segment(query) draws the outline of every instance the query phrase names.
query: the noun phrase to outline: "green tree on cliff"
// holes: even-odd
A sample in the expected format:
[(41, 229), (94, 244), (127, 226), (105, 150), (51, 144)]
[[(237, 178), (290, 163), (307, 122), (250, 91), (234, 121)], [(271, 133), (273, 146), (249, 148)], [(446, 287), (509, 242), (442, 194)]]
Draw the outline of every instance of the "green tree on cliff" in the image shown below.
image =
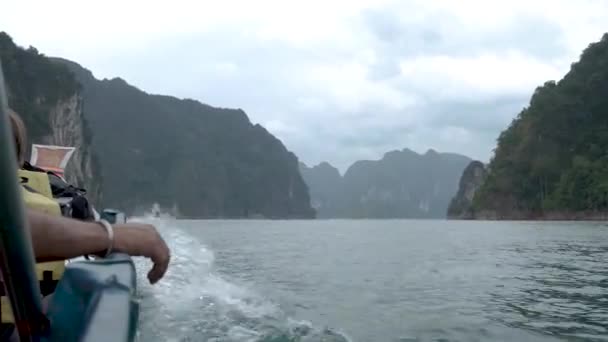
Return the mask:
[(566, 76), (558, 82), (551, 81), (536, 89), (527, 108), (521, 111), (507, 129), (500, 134), (494, 156), (489, 165), (489, 175), (475, 196), (473, 208), (477, 211), (490, 210), (507, 217), (514, 212), (537, 215), (550, 211), (604, 211), (608, 208), (608, 33), (599, 42), (591, 44), (583, 53), (579, 62), (573, 64)]

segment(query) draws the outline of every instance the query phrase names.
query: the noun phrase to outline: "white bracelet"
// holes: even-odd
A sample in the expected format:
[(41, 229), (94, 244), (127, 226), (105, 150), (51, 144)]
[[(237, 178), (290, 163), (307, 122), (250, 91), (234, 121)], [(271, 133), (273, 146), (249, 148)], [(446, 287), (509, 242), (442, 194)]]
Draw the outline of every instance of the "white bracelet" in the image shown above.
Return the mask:
[(108, 257), (111, 253), (113, 249), (114, 239), (114, 235), (113, 228), (109, 222), (103, 219), (97, 221), (97, 224), (98, 223), (104, 227), (108, 234), (108, 238), (109, 242), (108, 243), (108, 247), (106, 253), (104, 257)]

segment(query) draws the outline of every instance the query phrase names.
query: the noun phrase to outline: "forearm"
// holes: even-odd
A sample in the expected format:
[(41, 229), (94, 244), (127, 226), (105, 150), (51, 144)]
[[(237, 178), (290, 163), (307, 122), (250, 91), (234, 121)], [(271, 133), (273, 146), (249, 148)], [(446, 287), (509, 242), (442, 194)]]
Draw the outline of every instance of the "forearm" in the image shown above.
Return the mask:
[(170, 253), (169, 248), (153, 226), (147, 224), (127, 223), (113, 226), (114, 237), (111, 245), (110, 243), (108, 233), (104, 227), (97, 223), (88, 222), (48, 215), (28, 208), (27, 217), (29, 221), (32, 243), (36, 259), (39, 262), (68, 259), (88, 254), (104, 254), (112, 244), (112, 251), (128, 254), (132, 256), (142, 256), (150, 258), (155, 264), (148, 274), (148, 278), (152, 284), (157, 282), (166, 273), (170, 259)]
[(36, 260), (40, 262), (73, 258), (87, 254), (97, 254), (102, 252), (107, 249), (109, 243), (107, 233), (103, 227), (97, 223), (80, 221), (56, 216), (51, 216), (31, 209), (27, 209), (27, 217), (29, 222), (33, 248), (35, 254)]

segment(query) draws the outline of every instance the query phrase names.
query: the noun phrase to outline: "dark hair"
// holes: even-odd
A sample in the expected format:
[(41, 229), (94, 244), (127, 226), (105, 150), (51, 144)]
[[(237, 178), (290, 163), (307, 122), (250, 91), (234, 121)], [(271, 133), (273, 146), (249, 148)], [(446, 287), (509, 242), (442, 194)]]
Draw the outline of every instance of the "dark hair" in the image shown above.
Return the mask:
[(13, 110), (9, 109), (9, 115), (10, 121), (15, 143), (17, 161), (20, 168), (25, 162), (25, 156), (27, 148), (27, 133), (24, 122), (22, 120)]

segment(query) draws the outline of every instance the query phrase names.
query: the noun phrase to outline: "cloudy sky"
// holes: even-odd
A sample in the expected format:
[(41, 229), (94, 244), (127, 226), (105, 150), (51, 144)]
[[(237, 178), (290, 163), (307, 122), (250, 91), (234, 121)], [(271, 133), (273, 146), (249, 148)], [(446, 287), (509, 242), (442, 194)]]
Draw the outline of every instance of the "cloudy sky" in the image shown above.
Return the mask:
[(343, 170), (355, 160), (380, 158), (386, 151), (408, 147), (422, 153), (431, 147), (439, 151), (462, 153), (484, 161), (490, 158), (498, 134), (525, 105), (535, 87), (547, 80), (561, 78), (587, 45), (608, 30), (608, 0), (516, 0), (504, 1), (462, 0), (341, 0), (171, 1), (107, 1), (99, 2), (2, 0), (0, 8), (0, 29), (8, 32), (20, 46), (36, 46), (44, 54), (71, 59), (92, 70), (97, 78), (120, 77), (148, 92), (193, 98), (215, 106), (243, 108), (254, 122), (260, 123), (277, 136), (306, 163), (313, 165), (325, 159)]

